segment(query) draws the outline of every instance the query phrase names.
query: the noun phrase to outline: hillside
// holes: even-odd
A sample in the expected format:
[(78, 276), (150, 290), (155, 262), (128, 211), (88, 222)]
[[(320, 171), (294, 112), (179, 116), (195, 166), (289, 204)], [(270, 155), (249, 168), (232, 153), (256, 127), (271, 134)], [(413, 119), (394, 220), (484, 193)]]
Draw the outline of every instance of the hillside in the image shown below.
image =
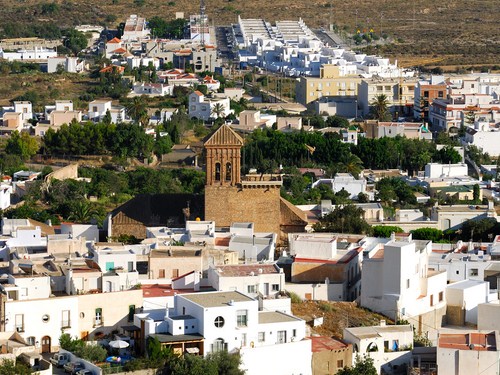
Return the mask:
[[(382, 29), (383, 33), (387, 33), (394, 42), (379, 48), (379, 52), (395, 57), (415, 56), (425, 63), (437, 65), (497, 64), (500, 53), (500, 34), (496, 32), (500, 15), (500, 8), (497, 0), (476, 0), (470, 1), (454, 0), (438, 3), (431, 0), (400, 0), (396, 2), (385, 0), (347, 0), (342, 2), (330, 0), (317, 0), (312, 7), (311, 2), (303, 0), (276, 0), (272, 2), (236, 0), (205, 0), (207, 13), (216, 26), (237, 22), (238, 15), (247, 18), (264, 18), (271, 22), (280, 19), (296, 19), (299, 14), (310, 27), (326, 26), (332, 20), (340, 29), (350, 33), (355, 32), (356, 20), (361, 30), (373, 28), (376, 34)], [(48, 0), (4, 0), (0, 12), (3, 27), (13, 22), (21, 30), (22, 24), (43, 23), (49, 24), (54, 23), (62, 27), (67, 27), (79, 24), (106, 24), (113, 28), (130, 14), (138, 14), (148, 17), (156, 15), (166, 18), (173, 18), (176, 12), (183, 11), (187, 16), (198, 11), (200, 3), (183, 0), (157, 2), (152, 0), (110, 0), (103, 2), (92, 0), (55, 0), (56, 6), (48, 6), (53, 3)]]

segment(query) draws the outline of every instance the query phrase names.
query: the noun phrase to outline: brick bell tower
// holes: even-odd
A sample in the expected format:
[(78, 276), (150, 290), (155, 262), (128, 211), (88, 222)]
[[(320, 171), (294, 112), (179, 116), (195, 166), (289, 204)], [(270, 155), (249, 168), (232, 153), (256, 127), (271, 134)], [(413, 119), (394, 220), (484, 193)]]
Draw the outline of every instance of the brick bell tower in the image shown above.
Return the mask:
[(204, 144), (206, 151), (206, 186), (237, 186), (241, 181), (241, 148), (243, 145), (243, 139), (237, 134), (227, 125), (222, 125)]

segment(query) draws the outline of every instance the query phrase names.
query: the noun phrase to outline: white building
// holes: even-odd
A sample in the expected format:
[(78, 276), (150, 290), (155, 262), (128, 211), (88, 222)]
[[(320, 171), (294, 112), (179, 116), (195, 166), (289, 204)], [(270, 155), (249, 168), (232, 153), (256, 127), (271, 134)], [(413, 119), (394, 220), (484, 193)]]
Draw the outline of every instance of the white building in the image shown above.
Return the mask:
[(473, 145), (481, 149), (484, 153), (488, 153), (491, 157), (496, 157), (500, 155), (500, 150), (498, 146), (500, 139), (500, 132), (498, 129), (498, 124), (500, 124), (500, 115), (497, 123), (489, 123), (481, 118), (474, 123), (474, 127), (467, 127), (463, 142), (464, 145)]
[(446, 287), (447, 317), (448, 315), (447, 323), (451, 325), (465, 325), (467, 324), (478, 325), (478, 305), (489, 302), (491, 297), (495, 300), (497, 300), (496, 294), (490, 295), (489, 287), (489, 283), (484, 281), (470, 280), (465, 280), (451, 284)]
[(133, 42), (140, 41), (149, 37), (150, 33), (150, 29), (148, 29), (146, 19), (142, 17), (138, 17), (137, 15), (130, 15), (130, 17), (126, 20), (122, 36), (122, 40), (126, 42)]
[(54, 73), (61, 69), (66, 72), (73, 73), (77, 73), (81, 72), (85, 70), (85, 61), (77, 57), (65, 56), (57, 56), (48, 58), (47, 63), (47, 73)]
[(381, 247), (375, 248), (364, 256), (363, 263), (361, 298), (361, 306), (365, 307), (388, 316), (394, 319), (407, 319), (414, 325), (419, 333), (439, 328), (441, 324), (441, 319), (446, 310), (445, 291), (447, 280), (447, 274), (443, 271), (430, 271), (428, 265), (432, 242), (426, 241), (412, 240), (411, 235), (405, 236), (392, 236), (391, 240)]
[(498, 331), (475, 331), (465, 332), (461, 331), (450, 333), (440, 333), (437, 348), (437, 362), (439, 375), (473, 374), (476, 375), (494, 375), (498, 374), (499, 368), (499, 361), (500, 351), (498, 347), (499, 337)]
[(380, 375), (383, 368), (385, 373), (395, 366), (399, 366), (410, 363), (411, 355), (411, 350), (413, 346), (413, 330), (411, 325), (386, 325), (385, 321), (381, 321), (380, 326), (355, 327), (345, 328), (343, 334), (343, 341), (353, 345), (353, 355), (358, 356), (368, 356), (373, 359), (375, 368)]
[(172, 95), (174, 86), (165, 84), (157, 83), (148, 83), (138, 82), (134, 84), (132, 92), (135, 96), (136, 95), (159, 96)]
[[(310, 340), (305, 339), (305, 323), (302, 319), (280, 312), (259, 311), (258, 301), (236, 291), (214, 292), (176, 295), (174, 309), (160, 310), (156, 318), (151, 314), (136, 314), (134, 321), (135, 326), (143, 324), (146, 336), (153, 336), (166, 346), (173, 343), (182, 344), (177, 353), (200, 353), (204, 355), (222, 350), (230, 352), (239, 351), (242, 358), (242, 367), (248, 375), (269, 373), (288, 375), (294, 373), (307, 375), (312, 373), (311, 366), (312, 353)], [(284, 356), (286, 355), (287, 361), (277, 361)], [(183, 343), (188, 338), (191, 344)]]
[(192, 118), (196, 118), (201, 119), (205, 121), (211, 118), (215, 118), (216, 119), (220, 117), (223, 118), (234, 112), (230, 108), (230, 102), (229, 98), (214, 97), (214, 98), (205, 97), (200, 91), (195, 91), (189, 95), (189, 116)]
[(33, 112), (32, 103), (28, 101), (14, 101), (12, 106), (2, 107), (2, 113), (4, 120), (7, 113), (15, 113), (20, 114), (22, 123), (26, 126), (29, 120), (33, 119)]
[(459, 229), (466, 220), (476, 220), (486, 218), (497, 218), (496, 212), (491, 202), (488, 206), (482, 205), (470, 206), (472, 205), (433, 206), (431, 210), (431, 221), (438, 221), (438, 229), (442, 230), (453, 229)]
[(4, 210), (10, 206), (11, 202), (12, 187), (11, 185), (3, 184), (4, 183), (0, 184), (0, 210)]
[(349, 199), (356, 199), (360, 193), (366, 193), (366, 186), (367, 184), (366, 179), (362, 178), (361, 179), (357, 179), (349, 173), (337, 173), (333, 179), (319, 179), (312, 184), (312, 188), (315, 188), (322, 184), (325, 184), (329, 185), (334, 193), (339, 193), (342, 189), (349, 193)]
[(466, 176), (468, 175), (468, 168), (465, 163), (451, 164), (429, 163), (425, 165), (425, 170), (424, 177), (427, 178), (457, 177)]
[(238, 291), (259, 300), (260, 309), (271, 311), (280, 311), (291, 314), (291, 310), (290, 299), (284, 295), (285, 285), (285, 275), (282, 270), (274, 263), (272, 264), (256, 264), (213, 266), (209, 267), (208, 276), (209, 283), (215, 290), (222, 291)]
[(5, 52), (0, 47), (0, 59), (4, 59), (10, 61), (45, 61), (53, 57), (57, 56), (56, 50), (48, 49), (41, 47), (36, 47), (32, 50), (28, 50), (24, 49), (19, 50), (16, 52)]
[(108, 111), (111, 115), (111, 123), (117, 123), (128, 121), (128, 117), (126, 115), (125, 107), (117, 105), (118, 106), (112, 105), (111, 100), (95, 100), (89, 103), (88, 112), (88, 118), (94, 121), (101, 121)]

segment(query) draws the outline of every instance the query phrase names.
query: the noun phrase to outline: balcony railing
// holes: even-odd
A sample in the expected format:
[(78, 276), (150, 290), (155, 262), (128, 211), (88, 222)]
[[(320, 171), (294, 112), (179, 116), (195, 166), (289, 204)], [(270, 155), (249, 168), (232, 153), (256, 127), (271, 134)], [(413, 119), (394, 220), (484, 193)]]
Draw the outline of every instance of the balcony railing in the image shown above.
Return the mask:
[(62, 320), (61, 324), (61, 328), (71, 328), (71, 325), (70, 320)]

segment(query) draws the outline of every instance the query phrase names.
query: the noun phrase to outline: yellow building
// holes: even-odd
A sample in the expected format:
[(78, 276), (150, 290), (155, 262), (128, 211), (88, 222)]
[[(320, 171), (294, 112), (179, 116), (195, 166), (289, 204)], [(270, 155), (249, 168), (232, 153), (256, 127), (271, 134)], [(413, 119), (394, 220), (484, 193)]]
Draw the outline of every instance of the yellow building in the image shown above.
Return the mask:
[(341, 76), (339, 70), (339, 66), (326, 64), (320, 68), (320, 77), (300, 77), (296, 84), (296, 101), (302, 104), (306, 105), (324, 96), (349, 96), (353, 97), (357, 96), (358, 90), (358, 85), (361, 81), (361, 77), (358, 75)]

